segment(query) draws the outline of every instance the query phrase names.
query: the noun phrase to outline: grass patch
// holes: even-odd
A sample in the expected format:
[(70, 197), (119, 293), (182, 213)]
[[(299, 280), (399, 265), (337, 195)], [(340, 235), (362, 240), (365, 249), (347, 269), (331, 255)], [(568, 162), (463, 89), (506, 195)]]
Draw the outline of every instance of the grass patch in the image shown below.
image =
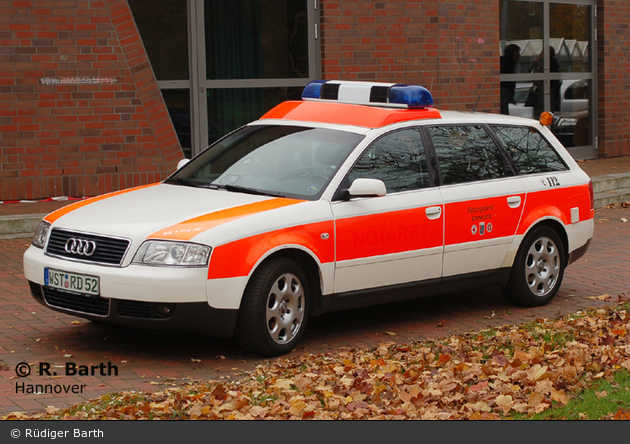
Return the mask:
[(563, 406), (554, 402), (553, 407), (539, 414), (527, 415), (518, 414), (512, 415), (510, 419), (523, 420), (527, 419), (536, 420), (594, 420), (607, 419), (610, 415), (614, 415), (619, 409), (630, 407), (630, 373), (622, 369), (614, 373), (612, 382), (603, 378), (595, 381), (577, 397), (572, 399), (568, 404)]

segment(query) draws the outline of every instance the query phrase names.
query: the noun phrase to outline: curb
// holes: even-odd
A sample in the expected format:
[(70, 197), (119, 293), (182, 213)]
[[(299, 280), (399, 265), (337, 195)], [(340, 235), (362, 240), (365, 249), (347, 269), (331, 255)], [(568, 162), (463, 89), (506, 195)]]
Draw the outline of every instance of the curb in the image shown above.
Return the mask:
[(602, 176), (598, 176), (592, 177), (595, 205), (596, 209), (605, 207), (606, 205), (617, 204), (630, 201), (630, 173), (622, 173), (618, 174), (613, 174)]
[(12, 238), (15, 237), (29, 237), (33, 235), (39, 223), (46, 214), (30, 214), (26, 215), (22, 215), (0, 216), (0, 236)]

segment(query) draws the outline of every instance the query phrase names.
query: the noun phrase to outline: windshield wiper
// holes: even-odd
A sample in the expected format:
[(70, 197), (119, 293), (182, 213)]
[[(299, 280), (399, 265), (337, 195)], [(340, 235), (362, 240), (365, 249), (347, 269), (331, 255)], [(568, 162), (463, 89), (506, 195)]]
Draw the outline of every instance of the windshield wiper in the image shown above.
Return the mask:
[(174, 177), (176, 178), (171, 178), (164, 181), (164, 183), (169, 184), (181, 185), (193, 187), (200, 187), (201, 185), (199, 183), (189, 179), (178, 177)]
[(217, 185), (213, 184), (219, 188), (222, 188), (228, 191), (244, 193), (256, 195), (260, 195), (276, 197), (286, 197), (284, 194), (276, 192), (258, 190), (258, 189), (251, 188), (238, 185), (227, 184)]

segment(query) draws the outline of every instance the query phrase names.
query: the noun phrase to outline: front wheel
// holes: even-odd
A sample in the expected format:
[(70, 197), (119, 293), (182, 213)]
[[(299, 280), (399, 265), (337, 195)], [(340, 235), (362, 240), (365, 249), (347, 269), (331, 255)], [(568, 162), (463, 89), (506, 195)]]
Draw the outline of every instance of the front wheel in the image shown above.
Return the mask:
[(304, 332), (308, 315), (309, 290), (307, 277), (299, 265), (290, 258), (277, 258), (265, 263), (255, 272), (246, 288), (240, 311), (236, 334), (236, 338), (241, 347), (246, 351), (265, 356), (275, 356), (287, 353), (293, 349), (299, 341)]
[(540, 306), (549, 302), (557, 293), (562, 281), (566, 262), (563, 243), (556, 231), (549, 227), (541, 226), (532, 230), (524, 239), (516, 256), (507, 288), (504, 290), (506, 297), (515, 303), (525, 306)]

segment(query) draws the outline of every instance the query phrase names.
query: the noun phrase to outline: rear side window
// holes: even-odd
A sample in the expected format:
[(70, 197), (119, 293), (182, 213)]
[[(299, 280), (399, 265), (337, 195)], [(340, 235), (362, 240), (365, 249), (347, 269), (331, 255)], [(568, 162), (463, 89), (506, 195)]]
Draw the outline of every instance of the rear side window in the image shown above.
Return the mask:
[(507, 175), (503, 156), (500, 149), (482, 126), (472, 125), (468, 126), (437, 126), (428, 128), (435, 149), (439, 164), (441, 180), (441, 184), (446, 185), (486, 180), (504, 177)]
[(518, 127), (503, 126), (492, 128), (503, 143), (507, 152), (520, 172), (526, 174), (567, 170), (568, 168), (559, 155), (550, 144), (536, 129), (528, 127)]

